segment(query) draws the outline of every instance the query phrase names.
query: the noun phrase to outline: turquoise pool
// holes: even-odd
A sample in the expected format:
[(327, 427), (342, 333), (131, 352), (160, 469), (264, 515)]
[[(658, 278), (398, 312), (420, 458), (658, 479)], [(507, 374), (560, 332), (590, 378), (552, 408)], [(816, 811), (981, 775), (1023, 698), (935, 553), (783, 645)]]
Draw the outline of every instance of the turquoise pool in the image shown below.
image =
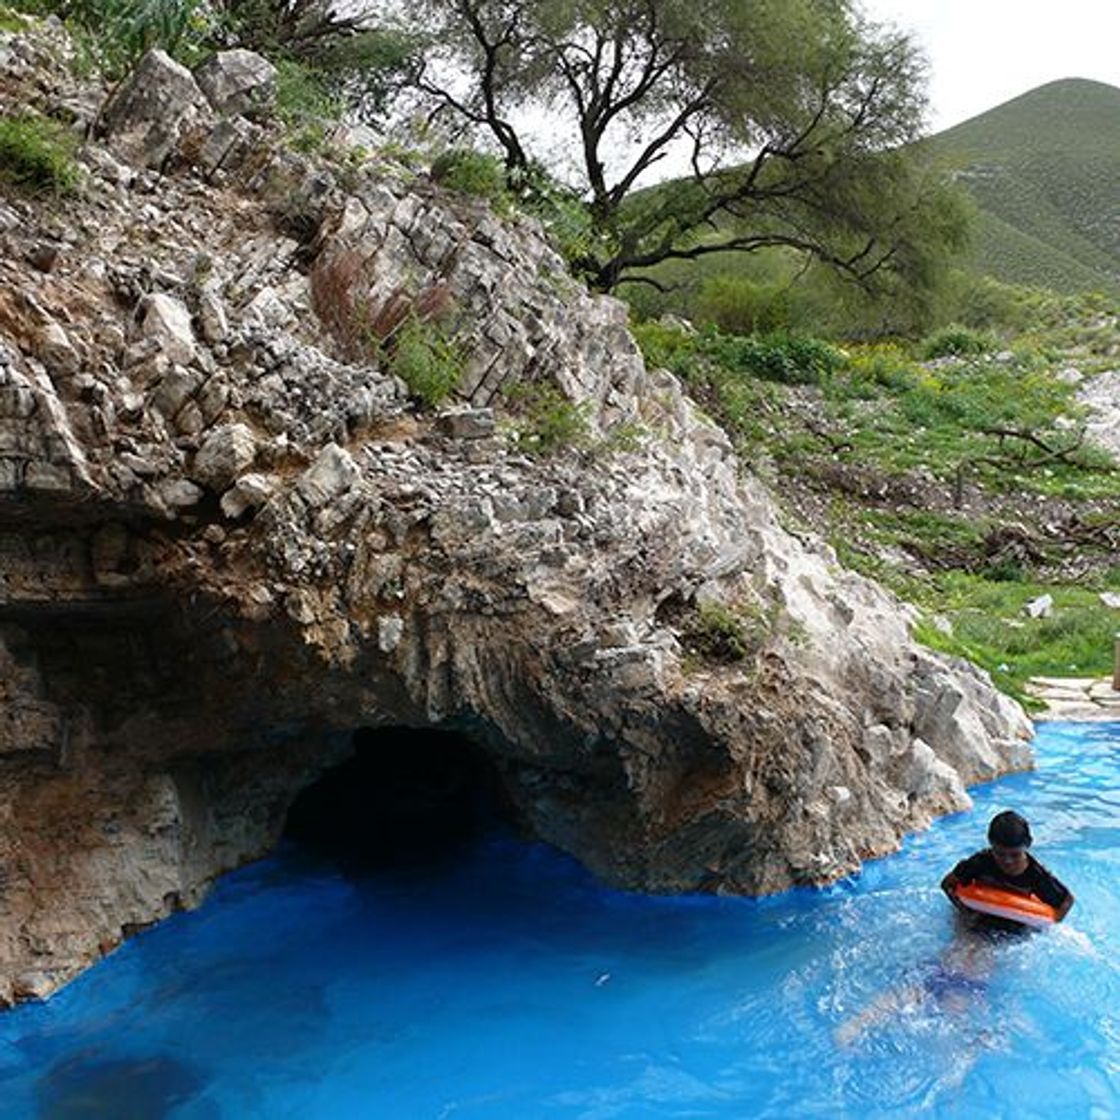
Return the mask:
[[(407, 877), (385, 873), (354, 882), (291, 849), (224, 879), (201, 910), (178, 916), (132, 941), (49, 1002), (0, 1016), (0, 1115), (10, 1117), (206, 1120), (248, 1117), (308, 1120), (542, 1118), (940, 1117), (1099, 1118), (1120, 1116), (1120, 725), (1053, 724), (1040, 728), (1037, 771), (975, 790), (975, 811), (944, 820), (852, 880), (823, 891), (799, 890), (766, 900), (638, 897), (603, 889), (572, 861), (552, 850), (493, 835), (440, 873)], [(1004, 806), (1020, 809), (1034, 824), (1037, 855), (1073, 888), (1079, 902), (1064, 927), (1002, 945), (987, 986), (947, 1006), (932, 996), (905, 1003), (848, 1046), (837, 1043), (836, 1029), (885, 991), (922, 979), (954, 935), (951, 915), (936, 883), (957, 858), (982, 845), (987, 817)]]

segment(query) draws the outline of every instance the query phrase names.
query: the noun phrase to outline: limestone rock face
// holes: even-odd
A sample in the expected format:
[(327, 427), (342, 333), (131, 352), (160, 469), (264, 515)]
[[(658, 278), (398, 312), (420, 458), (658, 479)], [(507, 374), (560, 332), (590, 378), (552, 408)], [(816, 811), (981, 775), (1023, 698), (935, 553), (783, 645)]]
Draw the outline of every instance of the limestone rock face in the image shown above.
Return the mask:
[(275, 98), (277, 70), (267, 59), (253, 51), (242, 49), (219, 51), (194, 71), (195, 80), (215, 111), (222, 115), (266, 112)]
[[(89, 194), (44, 214), (28, 199), (3, 200), (17, 218), (0, 231), (0, 999), (45, 994), (133, 930), (197, 899), (215, 875), (270, 849), (296, 792), (347, 753), (353, 730), (393, 724), (458, 729), (482, 747), (527, 829), (574, 854), (608, 882), (637, 889), (765, 892), (838, 878), (939, 814), (967, 806), (966, 784), (1030, 765), (1028, 720), (977, 671), (914, 645), (906, 606), (839, 565), (827, 546), (783, 530), (770, 497), (668, 372), (643, 367), (621, 304), (580, 291), (532, 222), (498, 220), (480, 204), (404, 182), (392, 165), (368, 162), (341, 188), (329, 172), (272, 149), (258, 135), (251, 177), (217, 182), (206, 165), (159, 177), (146, 142), (133, 149), (133, 181), (98, 146), (88, 148)], [(351, 285), (368, 323), (439, 303), (465, 363), (456, 392), (442, 411), (421, 410), (377, 350), (346, 337), (331, 270), (359, 260)], [(581, 445), (528, 455), (526, 395), (565, 403), (587, 426)], [(739, 620), (748, 655), (731, 663), (698, 657), (692, 643), (713, 603)], [(62, 211), (66, 227), (51, 271), (35, 270), (27, 252)], [(122, 108), (115, 120), (149, 120), (148, 112)], [(182, 77), (159, 62), (154, 84)], [(153, 103), (138, 87), (124, 106)]]
[(129, 161), (149, 167), (160, 169), (192, 130), (206, 127), (210, 122), (210, 106), (190, 72), (161, 50), (153, 49), (144, 55), (133, 75), (106, 106), (102, 123), (113, 149)]

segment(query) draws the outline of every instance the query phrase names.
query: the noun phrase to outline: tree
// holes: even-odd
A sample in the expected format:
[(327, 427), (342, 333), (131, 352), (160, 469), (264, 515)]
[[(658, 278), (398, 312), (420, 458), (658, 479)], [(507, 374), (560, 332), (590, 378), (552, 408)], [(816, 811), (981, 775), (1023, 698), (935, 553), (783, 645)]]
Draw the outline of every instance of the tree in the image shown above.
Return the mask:
[[(578, 186), (587, 200), (597, 237), (591, 250), (577, 264), (594, 286), (607, 291), (657, 262), (779, 245), (793, 247), (867, 284), (881, 273), (909, 269), (920, 279), (939, 243), (961, 239), (964, 219), (945, 202), (945, 185), (920, 172), (908, 144), (919, 135), (924, 109), (924, 63), (905, 35), (866, 23), (848, 0), (425, 0), (412, 14), (432, 44), (409, 79), (435, 112), (497, 143), (513, 187), (529, 183), (538, 160), (528, 120), (548, 114), (570, 138), (578, 167)], [(652, 188), (641, 184), (676, 159), (689, 169), (682, 177)], [(934, 195), (943, 221), (931, 223), (921, 212)]]

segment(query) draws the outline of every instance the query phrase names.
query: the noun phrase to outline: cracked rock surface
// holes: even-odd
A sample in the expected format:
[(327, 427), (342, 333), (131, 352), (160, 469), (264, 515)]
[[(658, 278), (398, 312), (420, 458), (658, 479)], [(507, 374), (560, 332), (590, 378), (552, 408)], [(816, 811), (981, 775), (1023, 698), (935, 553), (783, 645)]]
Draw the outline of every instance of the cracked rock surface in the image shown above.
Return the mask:
[[(285, 153), (246, 84), (270, 71), (240, 56), (230, 81), (208, 72), (206, 86), (253, 107), (253, 119), (217, 113), (190, 74), (151, 55), (128, 85), (81, 154), (87, 185), (73, 200), (0, 196), (0, 999), (43, 996), (136, 929), (199, 899), (214, 876), (270, 849), (297, 792), (349, 751), (353, 730), (388, 725), (455, 728), (484, 749), (526, 829), (572, 853), (608, 882), (639, 890), (761, 892), (836, 879), (940, 814), (967, 806), (966, 785), (1030, 765), (1028, 720), (978, 672), (913, 644), (905, 605), (839, 565), (827, 546), (783, 530), (770, 497), (668, 372), (644, 368), (620, 303), (583, 293), (532, 222), (498, 219), (479, 202), (443, 192), (375, 157), (346, 173)], [(360, 353), (324, 328), (312, 280), (333, 261), (361, 260), (362, 298), (375, 310), (438, 291), (465, 363), (455, 396), (437, 412), (419, 407), (376, 351)], [(98, 93), (69, 76), (64, 35), (47, 24), (23, 35), (0, 34), (0, 92), (93, 122)], [(528, 385), (580, 410), (587, 439), (548, 456), (528, 455), (516, 434), (519, 393)], [(715, 609), (740, 620), (746, 655), (725, 661), (695, 651)]]

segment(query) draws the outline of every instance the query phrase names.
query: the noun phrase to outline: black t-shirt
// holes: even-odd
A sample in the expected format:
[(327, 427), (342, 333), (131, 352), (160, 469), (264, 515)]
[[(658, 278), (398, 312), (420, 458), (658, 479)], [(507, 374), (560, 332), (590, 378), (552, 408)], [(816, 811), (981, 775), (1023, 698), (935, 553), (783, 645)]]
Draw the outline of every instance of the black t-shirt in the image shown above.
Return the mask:
[[(976, 882), (1003, 889), (1032, 894), (1053, 907), (1059, 907), (1070, 894), (1069, 889), (1028, 853), (1028, 866), (1021, 875), (1012, 875), (1001, 870), (990, 850), (985, 849), (961, 861), (953, 869), (952, 874), (963, 884)], [(978, 913), (974, 916), (989, 928), (1022, 930), (1022, 925), (990, 915), (983, 915)]]

